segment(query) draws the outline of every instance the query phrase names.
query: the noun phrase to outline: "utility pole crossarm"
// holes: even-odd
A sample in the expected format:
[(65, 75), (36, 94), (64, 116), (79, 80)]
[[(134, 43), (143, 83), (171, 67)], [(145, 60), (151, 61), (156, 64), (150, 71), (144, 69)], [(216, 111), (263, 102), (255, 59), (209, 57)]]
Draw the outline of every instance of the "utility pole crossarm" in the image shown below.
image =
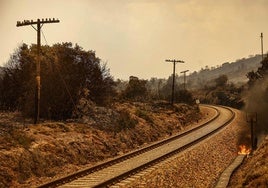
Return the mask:
[[(57, 23), (61, 22), (59, 20), (54, 18), (52, 19), (48, 18), (50, 19), (43, 19), (41, 20), (38, 19), (37, 21), (30, 20), (25, 20), (21, 22), (22, 21), (17, 21), (17, 25), (16, 25), (17, 27), (29, 25), (32, 25), (40, 23), (42, 24), (49, 23)], [(39, 23), (38, 21), (39, 20)]]
[(164, 61), (168, 62), (179, 63), (186, 63), (184, 61), (180, 60), (174, 60), (176, 59), (172, 60), (168, 59)]
[(185, 73), (189, 71), (190, 70), (186, 70), (184, 71), (179, 72), (181, 73)]

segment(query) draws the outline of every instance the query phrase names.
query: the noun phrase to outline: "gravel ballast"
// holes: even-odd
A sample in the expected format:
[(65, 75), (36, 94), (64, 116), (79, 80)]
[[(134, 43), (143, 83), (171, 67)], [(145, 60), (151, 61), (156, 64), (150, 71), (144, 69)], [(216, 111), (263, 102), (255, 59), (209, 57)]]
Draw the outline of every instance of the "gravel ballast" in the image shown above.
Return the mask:
[(122, 185), (122, 187), (192, 187), (214, 187), (220, 175), (224, 170), (233, 160), (237, 155), (237, 150), (238, 137), (243, 128), (246, 124), (242, 112), (235, 110), (236, 116), (233, 122), (216, 135), (208, 139), (196, 146), (192, 149), (185, 152), (164, 162), (146, 173), (141, 176), (136, 176), (135, 180), (131, 181), (124, 181), (130, 183)]

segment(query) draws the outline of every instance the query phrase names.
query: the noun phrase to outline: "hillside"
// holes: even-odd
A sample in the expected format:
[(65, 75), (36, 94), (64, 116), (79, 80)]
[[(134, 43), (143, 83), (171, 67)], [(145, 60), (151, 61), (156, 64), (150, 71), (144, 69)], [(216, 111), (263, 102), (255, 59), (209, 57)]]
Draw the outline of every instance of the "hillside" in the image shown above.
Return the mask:
[[(236, 84), (244, 83), (248, 80), (246, 76), (247, 73), (253, 70), (255, 71), (260, 66), (261, 56), (262, 55), (255, 55), (257, 56), (252, 56), (248, 58), (243, 58), (234, 62), (229, 63), (229, 62), (224, 63), (220, 66), (214, 67), (210, 67), (212, 68), (206, 67), (205, 69), (201, 69), (199, 72), (195, 72), (191, 74), (187, 77), (187, 81), (188, 87), (193, 88), (198, 88), (201, 86), (223, 74), (227, 75), (230, 82), (232, 82)], [(182, 76), (181, 78), (180, 76), (179, 83), (183, 83)]]

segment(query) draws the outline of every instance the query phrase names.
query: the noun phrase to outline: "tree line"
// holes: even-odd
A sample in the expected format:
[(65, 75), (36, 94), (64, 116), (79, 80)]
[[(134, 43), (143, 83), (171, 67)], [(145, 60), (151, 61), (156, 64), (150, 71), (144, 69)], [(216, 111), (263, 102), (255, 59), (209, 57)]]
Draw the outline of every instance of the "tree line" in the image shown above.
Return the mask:
[[(169, 101), (171, 96), (172, 79), (171, 75), (167, 80), (154, 78), (150, 80), (145, 80), (132, 76), (130, 77), (129, 81), (124, 81), (120, 80), (114, 81), (106, 64), (101, 63), (101, 60), (96, 55), (94, 51), (87, 51), (78, 45), (74, 45), (69, 42), (41, 47), (41, 86), (40, 109), (40, 118), (51, 119), (66, 119), (75, 117), (80, 113), (81, 101), (84, 103), (98, 105), (102, 106), (109, 105), (114, 101), (123, 100), (138, 101), (165, 100)], [(17, 48), (3, 68), (3, 73), (0, 77), (0, 110), (19, 111), (26, 117), (33, 117), (34, 113), (35, 83), (36, 68), (35, 64), (37, 57), (37, 45), (31, 45), (23, 44)], [(181, 102), (192, 103), (193, 99), (191, 93), (181, 88), (184, 88), (176, 84), (175, 91), (175, 102)]]
[[(146, 102), (156, 100), (160, 100), (171, 101), (172, 75), (167, 79), (152, 78), (148, 81), (131, 75), (128, 81), (118, 80), (114, 80), (106, 64), (101, 63), (101, 59), (97, 57), (94, 51), (87, 51), (78, 45), (67, 42), (55, 44), (51, 46), (41, 46), (41, 97), (40, 106), (41, 118), (52, 119), (66, 119), (79, 116), (81, 108), (81, 103), (97, 105), (103, 106), (112, 104), (115, 101), (139, 101)], [(37, 46), (22, 44), (14, 52), (5, 66), (1, 68), (0, 83), (0, 110), (7, 110), (11, 111), (20, 110), (25, 117), (33, 117), (34, 113), (35, 83), (35, 64), (37, 57)], [(240, 108), (244, 106), (244, 102), (241, 97), (244, 87), (237, 87), (231, 83), (228, 84), (228, 78), (225, 74), (203, 84), (205, 85), (199, 90), (184, 90), (182, 83), (179, 84), (180, 77), (176, 74), (175, 77), (176, 82), (174, 92), (174, 101), (178, 103), (184, 103), (193, 104), (195, 101), (193, 95), (199, 98), (201, 102), (231, 106)], [(256, 72), (252, 71), (247, 74), (250, 87), (255, 84), (259, 80), (263, 80), (267, 73), (267, 58), (261, 62), (261, 66)]]

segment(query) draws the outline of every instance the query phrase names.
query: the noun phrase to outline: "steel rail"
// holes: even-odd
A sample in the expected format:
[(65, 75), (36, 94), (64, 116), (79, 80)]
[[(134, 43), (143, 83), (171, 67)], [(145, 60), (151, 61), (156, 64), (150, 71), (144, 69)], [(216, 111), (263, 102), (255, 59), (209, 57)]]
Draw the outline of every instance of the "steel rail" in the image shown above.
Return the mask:
[[(58, 179), (44, 184), (37, 187), (39, 188), (50, 187), (56, 187), (67, 183), (95, 172), (113, 165), (146, 152), (161, 146), (170, 142), (200, 129), (204, 127), (219, 117), (220, 114), (218, 109), (214, 107), (208, 106), (209, 107), (214, 109), (217, 113), (214, 117), (205, 123), (182, 133), (180, 133), (171, 137), (155, 143), (143, 148), (134, 151), (107, 161), (86, 169), (77, 172)], [(132, 174), (136, 173), (141, 170), (159, 162), (170, 156), (174, 155), (174, 154), (184, 150), (206, 138), (213, 134), (226, 125), (234, 118), (234, 113), (228, 108), (220, 106), (223, 108), (225, 108), (232, 112), (232, 118), (221, 127), (213, 131), (207, 135), (195, 141), (184, 146), (176, 151), (171, 152), (165, 155), (158, 159), (152, 161), (145, 165), (143, 165), (126, 173), (120, 175), (106, 182), (102, 183), (95, 187), (105, 187), (113, 184), (121, 179), (124, 179)]]

